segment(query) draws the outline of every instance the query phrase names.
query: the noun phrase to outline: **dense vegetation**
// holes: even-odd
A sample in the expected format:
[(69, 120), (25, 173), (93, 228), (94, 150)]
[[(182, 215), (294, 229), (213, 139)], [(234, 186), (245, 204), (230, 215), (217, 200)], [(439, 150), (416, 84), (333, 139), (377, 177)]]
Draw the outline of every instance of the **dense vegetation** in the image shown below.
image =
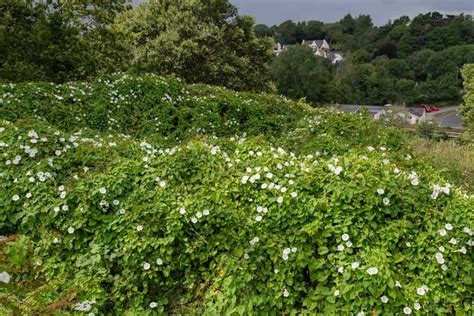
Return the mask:
[(287, 93), (293, 97), (305, 97), (313, 102), (322, 103), (376, 104), (399, 103), (411, 105), (423, 102), (443, 104), (459, 104), (462, 99), (462, 79), (459, 71), (465, 63), (474, 63), (474, 22), (469, 15), (443, 15), (436, 12), (419, 15), (413, 18), (402, 17), (379, 27), (374, 26), (370, 16), (362, 15), (353, 19), (349, 14), (336, 23), (325, 23), (314, 21), (295, 23), (289, 20), (271, 28), (264, 25), (256, 25), (255, 30), (260, 37), (273, 37), (275, 41), (287, 45), (298, 44), (304, 39), (327, 39), (331, 47), (344, 53), (345, 61), (333, 66), (317, 57), (300, 64), (301, 54), (311, 55), (298, 45), (275, 60), (273, 67), (273, 78), (280, 92)]
[(252, 29), (254, 22), (253, 18), (239, 16), (236, 9), (226, 0), (151, 0), (131, 10), (130, 0), (94, 1), (90, 0), (60, 1), (7, 0), (0, 3), (0, 82), (50, 81), (60, 83), (72, 80), (93, 78), (101, 74), (124, 70), (176, 75), (191, 83), (199, 82), (226, 86), (237, 90), (260, 91), (270, 89), (269, 63), (271, 59), (271, 40), (257, 38)]
[(399, 130), (381, 126), (364, 113), (351, 114), (320, 110), (276, 96), (234, 92), (209, 86), (189, 86), (171, 77), (112, 75), (89, 83), (47, 84), (9, 84), (0, 86), (0, 145), (2, 149), (0, 204), (0, 231), (22, 235), (0, 247), (1, 313), (43, 314), (58, 311), (66, 312), (150, 314), (157, 313), (264, 313), (305, 311), (323, 315), (358, 313), (448, 313), (467, 314), (473, 311), (469, 297), (472, 287), (470, 271), (474, 204), (471, 196), (449, 184), (405, 145)]

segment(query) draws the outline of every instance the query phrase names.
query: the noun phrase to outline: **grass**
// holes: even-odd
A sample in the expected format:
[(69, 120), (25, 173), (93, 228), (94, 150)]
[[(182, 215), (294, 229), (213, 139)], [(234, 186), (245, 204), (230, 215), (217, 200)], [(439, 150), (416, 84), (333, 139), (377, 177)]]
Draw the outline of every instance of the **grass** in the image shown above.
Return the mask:
[(440, 169), (447, 178), (455, 184), (464, 188), (469, 191), (474, 190), (474, 145), (460, 145), (454, 140), (450, 140), (438, 142), (419, 138), (413, 138), (412, 141), (413, 148), (419, 153), (425, 156), (435, 167)]

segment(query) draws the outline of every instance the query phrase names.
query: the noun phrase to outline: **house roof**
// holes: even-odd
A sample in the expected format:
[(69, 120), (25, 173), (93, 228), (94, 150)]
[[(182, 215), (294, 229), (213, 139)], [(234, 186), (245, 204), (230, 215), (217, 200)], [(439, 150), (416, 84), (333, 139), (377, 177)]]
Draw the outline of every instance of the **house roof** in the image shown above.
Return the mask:
[(318, 48), (320, 48), (322, 45), (324, 41), (322, 40), (303, 40), (303, 45), (307, 45), (309, 46), (313, 44), (313, 42), (315, 43)]
[(332, 62), (338, 59), (339, 58), (343, 58), (343, 54), (339, 52), (335, 51), (330, 51), (327, 56), (328, 59)]

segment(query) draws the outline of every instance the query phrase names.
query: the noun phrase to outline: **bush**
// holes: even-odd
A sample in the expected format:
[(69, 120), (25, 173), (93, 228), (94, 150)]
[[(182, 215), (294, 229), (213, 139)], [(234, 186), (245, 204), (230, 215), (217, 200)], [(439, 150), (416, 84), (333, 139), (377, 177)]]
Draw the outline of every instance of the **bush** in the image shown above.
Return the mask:
[[(28, 236), (28, 268), (12, 272), (12, 266), (1, 267), (12, 274), (11, 282), (0, 290), (0, 297), (10, 311), (29, 310), (25, 313), (45, 313), (45, 305), (72, 312), (83, 311), (105, 314), (201, 314), (239, 314), (306, 313), (340, 315), (374, 311), (386, 314), (401, 313), (409, 308), (428, 314), (472, 313), (470, 298), (473, 201), (464, 191), (451, 186), (432, 168), (412, 153), (404, 144), (399, 129), (381, 127), (366, 115), (317, 110), (270, 95), (241, 94), (207, 86), (185, 86), (174, 78), (146, 77), (115, 77), (89, 84), (3, 86), (0, 144), (4, 153), (0, 171), (0, 231)], [(23, 280), (45, 282), (44, 298), (31, 294), (37, 304), (19, 306), (25, 297)]]

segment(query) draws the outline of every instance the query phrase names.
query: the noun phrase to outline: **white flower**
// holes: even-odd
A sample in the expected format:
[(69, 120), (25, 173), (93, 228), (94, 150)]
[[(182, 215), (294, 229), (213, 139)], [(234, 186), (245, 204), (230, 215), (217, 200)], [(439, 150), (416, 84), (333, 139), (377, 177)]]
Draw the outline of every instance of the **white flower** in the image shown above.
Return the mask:
[(374, 275), (378, 274), (378, 268), (374, 267), (371, 267), (367, 269), (367, 273), (370, 275)]
[(383, 296), (380, 298), (382, 302), (383, 303), (385, 304), (388, 303), (389, 300), (387, 296)]
[(436, 253), (435, 257), (438, 263), (440, 264), (444, 264), (445, 260), (444, 259), (444, 255), (443, 257), (442, 253)]
[(106, 188), (103, 187), (99, 189), (99, 192), (102, 194), (106, 194), (107, 191)]
[(248, 182), (249, 178), (249, 176), (245, 175), (247, 176), (243, 176), (241, 180), (242, 185), (243, 184), (246, 184)]
[(297, 197), (297, 192), (292, 192), (291, 195), (294, 199), (295, 198)]
[(292, 247), (291, 250), (291, 252), (296, 253), (297, 249), (296, 247)]
[(462, 247), (462, 248), (458, 250), (460, 252), (464, 254), (467, 254), (467, 249), (464, 247)]
[(163, 264), (163, 260), (160, 258), (159, 257), (156, 261), (157, 265), (162, 265)]
[(411, 308), (409, 307), (404, 307), (403, 309), (403, 313), (407, 315), (411, 314), (412, 312)]
[(18, 194), (15, 194), (12, 198), (13, 201), (18, 201), (20, 198)]
[(385, 197), (383, 200), (384, 205), (389, 205), (390, 203), (390, 202), (389, 198)]
[(339, 290), (335, 290), (334, 295), (335, 296), (337, 297), (340, 296), (340, 291)]
[(426, 293), (426, 291), (424, 287), (421, 287), (417, 289), (417, 294), (421, 296), (425, 295)]
[(244, 258), (248, 260), (250, 257), (246, 252), (244, 255)]
[(438, 251), (444, 252), (445, 250), (444, 246), (440, 246), (438, 249), (440, 250)]
[(203, 211), (203, 215), (208, 216), (210, 212), (208, 211), (210, 210), (206, 209)]
[(339, 251), (343, 251), (345, 247), (343, 247), (345, 246), (341, 244), (337, 246), (337, 250)]
[(64, 191), (65, 188), (64, 185), (62, 185), (58, 187), (59, 192), (60, 191)]
[(442, 264), (441, 267), (443, 271), (447, 271), (448, 269), (448, 267), (444, 264)]
[(163, 188), (166, 186), (166, 182), (164, 181), (160, 181), (159, 184), (160, 187)]
[(145, 262), (143, 266), (144, 270), (149, 270), (151, 266), (149, 263)]
[(192, 217), (191, 220), (192, 223), (197, 223), (198, 219), (196, 217)]
[(415, 302), (414, 305), (414, 309), (416, 310), (420, 310), (421, 309), (421, 305), (417, 302)]
[(138, 225), (136, 229), (137, 229), (138, 232), (141, 232), (143, 230), (143, 226), (142, 225)]
[(281, 204), (283, 201), (283, 197), (280, 196), (279, 198), (278, 196), (277, 203)]
[(458, 241), (454, 238), (452, 238), (449, 240), (449, 244), (450, 243), (454, 245), (456, 245)]
[(283, 250), (283, 254), (286, 255), (290, 254), (291, 252), (291, 248), (286, 248)]
[(59, 243), (59, 239), (55, 237), (53, 240), (53, 243), (56, 243), (54, 244)]
[(7, 284), (10, 282), (11, 276), (5, 271), (0, 273), (0, 281)]
[(201, 212), (197, 212), (196, 215), (196, 217), (199, 218), (197, 219), (202, 218), (203, 214)]
[(365, 316), (365, 312), (361, 311), (356, 315), (359, 316)]
[(402, 286), (400, 282), (398, 281), (396, 281), (396, 285), (397, 287), (402, 288)]
[(336, 175), (339, 175), (343, 170), (343, 168), (339, 166), (337, 167), (336, 168), (332, 170)]
[(453, 228), (454, 227), (450, 224), (448, 222), (445, 226), (446, 230), (452, 230)]
[(375, 150), (375, 148), (371, 146), (367, 147), (368, 151), (370, 151), (370, 152)]
[(113, 202), (112, 203), (116, 206), (120, 204), (120, 201), (118, 200), (113, 200)]
[(259, 206), (258, 205), (256, 210), (259, 214), (260, 213), (263, 211), (263, 207)]
[(74, 227), (69, 227), (67, 231), (68, 231), (69, 234), (73, 234), (75, 230)]
[(352, 243), (351, 241), (348, 241), (345, 243), (348, 248), (351, 248), (353, 244)]
[(378, 190), (377, 188), (377, 192), (379, 195), (383, 195), (385, 192), (383, 188), (379, 188)]
[(255, 217), (255, 219), (258, 223), (259, 222), (262, 220), (262, 216), (258, 215)]
[(358, 268), (359, 268), (360, 264), (359, 262), (353, 262), (351, 265), (352, 269), (354, 270)]
[(123, 215), (124, 213), (125, 215), (125, 208), (124, 210), (123, 208), (119, 210), (119, 214)]
[(69, 206), (66, 204), (65, 203), (62, 207), (63, 212), (64, 211), (68, 211), (69, 210)]
[(440, 235), (444, 237), (445, 235), (446, 237), (447, 231), (444, 229), (440, 229), (439, 232)]
[(284, 297), (288, 297), (290, 293), (286, 290), (288, 289), (284, 289), (283, 294)]
[(182, 215), (184, 215), (186, 212), (185, 208), (183, 206), (181, 209), (180, 207), (179, 213)]
[(400, 169), (396, 168), (395, 167), (394, 172), (396, 174), (398, 174), (402, 171)]
[(344, 270), (344, 266), (343, 268), (342, 266), (338, 268), (338, 272), (342, 274), (343, 274)]
[(60, 198), (64, 199), (66, 196), (66, 192), (64, 191), (60, 193)]
[(152, 309), (157, 307), (158, 306), (157, 302), (151, 302), (149, 306), (151, 307), (149, 308), (153, 308)]
[(342, 235), (342, 240), (344, 241), (348, 241), (350, 237), (349, 235), (345, 233), (345, 234)]

